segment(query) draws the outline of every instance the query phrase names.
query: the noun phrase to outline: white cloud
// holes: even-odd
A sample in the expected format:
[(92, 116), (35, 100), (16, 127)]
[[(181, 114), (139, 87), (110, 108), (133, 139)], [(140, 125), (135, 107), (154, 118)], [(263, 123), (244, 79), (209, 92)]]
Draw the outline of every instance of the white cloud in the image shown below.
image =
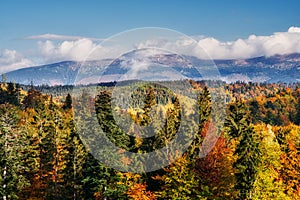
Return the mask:
[(121, 52), (124, 52), (122, 45), (118, 46), (114, 45), (115, 46), (108, 46), (102, 47), (104, 46), (99, 45), (91, 40), (86, 38), (72, 41), (64, 41), (60, 43), (55, 43), (49, 40), (45, 41), (39, 41), (38, 43), (39, 49), (39, 53), (42, 58), (43, 62), (55, 62), (65, 60), (83, 61), (87, 59), (88, 60), (99, 60), (109, 58), (115, 58), (119, 56)]
[(300, 27), (295, 27), (293, 26), (289, 28), (288, 31), (288, 32), (293, 33), (300, 33)]
[[(250, 35), (247, 39), (238, 39), (234, 41), (223, 42), (211, 37), (206, 37), (202, 36), (190, 38), (186, 37), (179, 38), (175, 41), (167, 38), (154, 39), (134, 44), (129, 48), (126, 40), (118, 44), (117, 41), (109, 42), (105, 41), (101, 47), (94, 38), (86, 38), (79, 36), (68, 36), (52, 34), (48, 34), (32, 36), (27, 37), (26, 39), (33, 39), (40, 40), (38, 43), (38, 49), (35, 54), (28, 58), (14, 50), (4, 50), (0, 55), (0, 73), (34, 65), (69, 60), (82, 61), (86, 59), (93, 60), (98, 60), (108, 58), (117, 58), (123, 53), (133, 49), (152, 48), (156, 48), (160, 49), (164, 52), (174, 53), (186, 55), (192, 55), (200, 58), (227, 59), (241, 59), (265, 55), (266, 56), (271, 56), (275, 54), (286, 54), (300, 52), (300, 27), (291, 27), (285, 32), (277, 32), (267, 36)], [(38, 61), (38, 63), (32, 61)]]
[(287, 32), (277, 32), (269, 36), (261, 36), (251, 35), (246, 39), (238, 39), (234, 41), (222, 42), (214, 38), (208, 37), (204, 38), (202, 37), (194, 42), (191, 38), (186, 38), (180, 39), (176, 42), (171, 43), (166, 41), (146, 41), (138, 45), (137, 44), (137, 48), (145, 48), (155, 46), (159, 48), (166, 49), (182, 54), (192, 55), (201, 58), (226, 59), (238, 59), (247, 58), (265, 55), (266, 56), (271, 56), (277, 54), (286, 54), (298, 52), (300, 53), (300, 27), (290, 27)]
[(54, 60), (52, 61), (59, 60), (83, 60), (87, 56), (88, 52), (92, 50), (95, 46), (91, 40), (87, 39), (78, 39), (80, 40), (72, 41), (65, 41), (57, 45), (56, 45), (51, 41), (48, 40), (44, 42), (39, 42), (39, 48), (41, 53), (45, 60)]
[[(152, 47), (163, 49), (171, 53), (175, 53), (187, 55), (192, 55), (201, 58), (208, 59), (206, 58), (221, 59), (241, 59), (265, 55), (266, 56), (271, 56), (277, 54), (286, 54), (300, 52), (300, 27), (291, 27), (285, 32), (277, 32), (269, 36), (261, 36), (251, 35), (245, 39), (238, 39), (234, 41), (223, 42), (211, 37), (206, 37), (202, 36), (190, 38), (186, 37), (182, 37), (175, 41), (168, 41), (168, 38), (164, 39), (161, 38), (157, 40), (153, 39), (141, 42), (142, 43), (135, 44), (134, 48), (139, 49)], [(92, 59), (115, 58), (127, 48), (122, 46), (124, 44), (119, 44), (119, 47), (106, 45), (105, 47), (97, 45), (92, 39), (85, 38), (82, 38), (71, 41), (63, 41), (59, 43), (54, 43), (50, 40), (39, 42), (39, 47), (41, 55), (47, 62), (61, 60), (83, 60), (87, 58)], [(93, 51), (92, 55), (89, 54)]]
[(89, 39), (93, 41), (103, 41), (103, 39), (99, 38), (91, 38), (80, 36), (72, 36), (66, 35), (50, 34), (43, 34), (41, 35), (35, 35), (26, 37), (23, 39), (34, 40), (57, 40), (61, 41), (68, 40), (68, 41), (72, 40), (76, 40), (85, 39), (83, 38)]
[(6, 49), (2, 52), (0, 52), (0, 73), (5, 73), (14, 70), (31, 66), (34, 64), (32, 61), (26, 58), (21, 54), (14, 50), (10, 50)]

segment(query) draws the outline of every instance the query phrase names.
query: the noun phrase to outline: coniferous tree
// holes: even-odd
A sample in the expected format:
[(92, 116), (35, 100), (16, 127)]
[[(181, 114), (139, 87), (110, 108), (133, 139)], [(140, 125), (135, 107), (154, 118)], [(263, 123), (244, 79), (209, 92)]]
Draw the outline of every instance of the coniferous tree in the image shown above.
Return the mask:
[(63, 107), (64, 110), (71, 109), (72, 107), (72, 98), (70, 94), (68, 93), (65, 100)]
[(11, 82), (10, 81), (7, 85), (6, 83), (1, 87), (0, 85), (0, 104), (3, 104), (8, 103), (12, 105), (19, 106), (20, 104), (19, 100), (20, 96), (20, 88), (19, 84), (15, 84)]
[(39, 92), (32, 90), (30, 94), (25, 97), (26, 101), (25, 102), (29, 105), (25, 110), (26, 112), (31, 113), (27, 120), (31, 120), (28, 123), (28, 136), (30, 137), (30, 141), (32, 145), (31, 149), (27, 149), (28, 153), (32, 154), (28, 159), (28, 166), (32, 166), (32, 172), (29, 172), (29, 176), (32, 176), (31, 182), (32, 186), (31, 188), (27, 188), (27, 192), (30, 198), (33, 197), (50, 199), (55, 197), (56, 186), (55, 182), (57, 177), (55, 172), (57, 151), (56, 146), (58, 131), (56, 125), (56, 121), (57, 119), (54, 113), (55, 105), (54, 107), (53, 102), (46, 102), (46, 96), (44, 96)]
[[(174, 98), (172, 103), (165, 106), (166, 108), (166, 118), (161, 129), (159, 130), (157, 134), (155, 134), (153, 143), (144, 146), (151, 146), (150, 150), (153, 150), (162, 148), (168, 145), (172, 140), (176, 134), (178, 134), (179, 127), (181, 126), (181, 109), (179, 101), (178, 97)], [(161, 154), (162, 158), (169, 158), (170, 156), (168, 155), (175, 155), (176, 152), (170, 152), (174, 150), (167, 147), (165, 152), (161, 152), (165, 154), (166, 155), (162, 155)], [(148, 141), (148, 143), (150, 142), (152, 141)], [(170, 159), (169, 162), (170, 164)]]
[(111, 93), (108, 91), (102, 91), (98, 96), (95, 102), (96, 111), (99, 123), (101, 128), (105, 134), (113, 143), (119, 147), (124, 149), (127, 150), (130, 148), (130, 136), (129, 136), (125, 133), (123, 131), (116, 122), (113, 115), (111, 101)]
[(15, 84), (11, 82), (9, 82), (7, 86), (7, 102), (13, 105), (18, 106), (19, 104), (19, 98), (18, 100), (19, 94), (19, 89), (16, 84)]
[(202, 92), (198, 95), (198, 99), (199, 113), (199, 129), (200, 129), (204, 126), (204, 122), (207, 121), (211, 113), (211, 96), (209, 91), (207, 87), (204, 87)]
[[(101, 169), (99, 161), (94, 158), (90, 153), (88, 153), (84, 164), (83, 167), (83, 181), (82, 179), (83, 184), (82, 188), (83, 194), (83, 198), (89, 200), (93, 200), (95, 197), (96, 192), (100, 190), (102, 182), (101, 179)], [(107, 184), (108, 183), (103, 183), (103, 186), (106, 186)]]
[(34, 109), (26, 109), (26, 111), (22, 117), (22, 119), (24, 123), (22, 127), (26, 133), (26, 137), (28, 138), (28, 144), (26, 148), (24, 148), (24, 160), (25, 160), (24, 164), (28, 169), (26, 172), (26, 176), (30, 183), (28, 186), (23, 189), (19, 196), (22, 199), (27, 199), (39, 197), (41, 185), (40, 182), (40, 175), (39, 170), (40, 164), (40, 149), (39, 145), (40, 141), (39, 129), (37, 125), (40, 123), (38, 119), (37, 114)]
[(260, 121), (261, 116), (260, 116), (261, 114), (259, 110), (259, 104), (257, 100), (256, 99), (252, 99), (254, 100), (251, 100), (249, 104), (250, 106), (251, 115), (253, 119), (253, 123), (255, 124)]
[(7, 104), (0, 106), (0, 194), (3, 199), (18, 199), (18, 194), (23, 188), (29, 184), (29, 183), (26, 177), (26, 173), (27, 169), (25, 165), (25, 159), (24, 161), (25, 153), (23, 148), (27, 146), (27, 139), (24, 132), (19, 129), (18, 125), (20, 118), (19, 111), (13, 106)]
[(205, 123), (209, 118), (211, 114), (211, 96), (209, 91), (207, 87), (204, 87), (202, 91), (200, 93), (197, 98), (197, 103), (199, 115), (198, 131), (195, 135), (195, 138), (191, 145), (190, 150), (190, 155), (193, 159), (194, 160), (199, 156), (200, 150), (203, 140), (203, 136), (201, 133)]
[(233, 139), (237, 141), (237, 144), (234, 152), (238, 159), (234, 162), (233, 166), (236, 170), (235, 176), (236, 178), (236, 182), (235, 187), (238, 191), (238, 195), (239, 199), (252, 199), (251, 192), (256, 179), (258, 167), (259, 166), (261, 153), (259, 149), (259, 142), (252, 125), (249, 116), (248, 108), (246, 107), (245, 103), (240, 100), (238, 100), (229, 106), (229, 113), (226, 119), (225, 125), (227, 129), (229, 136)]
[(142, 126), (149, 125), (151, 121), (150, 113), (151, 109), (152, 106), (156, 104), (155, 99), (154, 90), (152, 86), (150, 86), (147, 92), (144, 104), (144, 106), (143, 111), (144, 109), (143, 120), (142, 119), (141, 124)]
[(87, 154), (86, 150), (76, 130), (71, 111), (66, 111), (65, 116), (66, 120), (65, 121), (65, 125), (64, 129), (68, 130), (68, 135), (66, 143), (66, 148), (67, 154), (65, 157), (66, 166), (64, 170), (64, 182), (66, 191), (65, 192), (65, 196), (69, 199), (83, 199), (83, 184), (82, 180), (84, 179), (83, 172), (84, 163), (86, 162)]
[(40, 127), (40, 132), (41, 138), (39, 146), (40, 146), (40, 166), (41, 182), (43, 186), (42, 189), (41, 193), (48, 199), (52, 199), (54, 196), (51, 195), (56, 195), (53, 183), (54, 173), (55, 158), (56, 148), (56, 143), (55, 139), (56, 135), (56, 129), (53, 118), (52, 117), (50, 113), (51, 113), (48, 109), (44, 109), (38, 112), (42, 112), (40, 116), (42, 117)]

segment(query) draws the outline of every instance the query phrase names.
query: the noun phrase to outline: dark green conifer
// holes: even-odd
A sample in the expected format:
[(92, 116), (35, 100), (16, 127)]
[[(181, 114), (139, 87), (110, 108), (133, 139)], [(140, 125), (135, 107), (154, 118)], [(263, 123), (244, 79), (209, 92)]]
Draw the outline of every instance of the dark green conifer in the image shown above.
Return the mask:
[(229, 106), (229, 113), (226, 119), (225, 125), (228, 131), (229, 136), (234, 139), (238, 142), (234, 153), (237, 155), (237, 159), (232, 166), (236, 169), (235, 178), (236, 176), (236, 182), (235, 187), (238, 191), (238, 199), (251, 199), (251, 192), (254, 183), (256, 179), (258, 167), (260, 160), (261, 153), (259, 149), (259, 143), (258, 138), (254, 131), (253, 126), (250, 119), (248, 109), (245, 104), (240, 100), (238, 100)]

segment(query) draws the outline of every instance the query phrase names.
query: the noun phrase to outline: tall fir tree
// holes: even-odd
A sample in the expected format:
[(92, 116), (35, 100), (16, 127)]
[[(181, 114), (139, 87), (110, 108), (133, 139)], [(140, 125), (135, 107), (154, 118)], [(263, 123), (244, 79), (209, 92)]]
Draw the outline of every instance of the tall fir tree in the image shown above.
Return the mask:
[(84, 163), (86, 162), (87, 154), (85, 147), (82, 142), (76, 129), (73, 118), (72, 111), (68, 109), (65, 113), (65, 120), (64, 129), (68, 131), (68, 135), (66, 143), (67, 156), (66, 154), (65, 158), (66, 166), (64, 169), (64, 182), (66, 191), (65, 192), (65, 197), (69, 199), (74, 199), (74, 200), (83, 198), (83, 184), (82, 180), (84, 179), (83, 172)]
[(198, 108), (199, 116), (198, 131), (195, 135), (195, 138), (190, 147), (190, 155), (193, 160), (197, 160), (196, 159), (199, 155), (204, 137), (202, 133), (205, 122), (206, 122), (209, 120), (211, 113), (211, 96), (209, 91), (207, 87), (204, 87), (197, 97), (197, 104)]
[(19, 127), (20, 117), (20, 113), (17, 108), (11, 105), (8, 104), (4, 105), (0, 105), (0, 194), (3, 200), (14, 199), (18, 199), (18, 194), (23, 188), (29, 184), (26, 174), (27, 169), (24, 163), (25, 163), (24, 157), (26, 157), (24, 149), (27, 145), (27, 139), (25, 134)]
[(72, 107), (72, 98), (70, 94), (68, 93), (66, 97), (65, 101), (63, 105), (63, 109), (65, 110), (73, 108)]
[(236, 170), (235, 176), (236, 178), (236, 182), (235, 187), (238, 191), (238, 199), (252, 199), (252, 190), (257, 176), (258, 168), (260, 162), (260, 158), (261, 154), (259, 147), (259, 141), (251, 123), (248, 109), (246, 105), (243, 101), (239, 99), (229, 106), (229, 113), (226, 119), (225, 125), (227, 129), (229, 136), (233, 139), (237, 141), (237, 143), (234, 154), (237, 156), (237, 160), (234, 162), (233, 166)]
[(150, 124), (151, 120), (150, 111), (151, 111), (151, 107), (155, 105), (156, 104), (155, 99), (154, 90), (152, 86), (150, 86), (147, 91), (146, 97), (145, 99), (144, 106), (143, 110), (144, 110), (143, 116), (143, 120), (141, 122), (141, 126), (145, 126)]

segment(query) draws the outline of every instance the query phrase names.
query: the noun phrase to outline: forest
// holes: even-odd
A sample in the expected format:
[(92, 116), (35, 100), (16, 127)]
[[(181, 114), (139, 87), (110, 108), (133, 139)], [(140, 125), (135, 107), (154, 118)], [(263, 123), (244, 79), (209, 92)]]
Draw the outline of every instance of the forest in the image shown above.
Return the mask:
[[(128, 86), (109, 84), (95, 86), (98, 92), (96, 97), (92, 97), (86, 88), (75, 94), (72, 86), (25, 86), (9, 82), (1, 81), (0, 87), (0, 194), (3, 199), (30, 199), (34, 200), (49, 199), (101, 199), (105, 200), (126, 199), (144, 200), (169, 199), (248, 199), (292, 199), (300, 199), (300, 83), (251, 83), (238, 82), (224, 85), (226, 103), (224, 124), (219, 124), (212, 119), (212, 101), (210, 88), (206, 87), (205, 83), (187, 80), (192, 86), (192, 92), (197, 95), (196, 103), (198, 107), (189, 111), (181, 112), (178, 96), (155, 84), (142, 87), (135, 91), (137, 101), (130, 102), (129, 109), (121, 109), (112, 105), (112, 94), (115, 86), (122, 90)], [(97, 159), (88, 144), (93, 144), (93, 137), (88, 136), (83, 139), (81, 135), (99, 126), (104, 130), (108, 139), (125, 151), (138, 153), (151, 152), (160, 149), (174, 138), (180, 126), (189, 126), (180, 122), (183, 117), (189, 119), (194, 109), (199, 117), (194, 133), (195, 137), (188, 149), (177, 159), (169, 158), (169, 165), (154, 171), (136, 173), (116, 170)], [(198, 157), (201, 146), (210, 128), (216, 130), (217, 136), (213, 147), (206, 156)], [(130, 116), (129, 133), (120, 130), (114, 118), (113, 112), (119, 112)], [(156, 131), (154, 136), (146, 138), (140, 136), (135, 129), (130, 129), (131, 123), (143, 126), (152, 124)], [(163, 120), (158, 125), (150, 122), (154, 116), (150, 114), (156, 104), (156, 121)], [(120, 162), (125, 166), (133, 162), (131, 158), (123, 156)], [(96, 115), (98, 122), (91, 121), (89, 112)], [(124, 97), (120, 102), (128, 103)], [(97, 141), (99, 145), (101, 150), (101, 141)], [(78, 109), (81, 105), (85, 109)], [(79, 116), (77, 111), (83, 112)]]

